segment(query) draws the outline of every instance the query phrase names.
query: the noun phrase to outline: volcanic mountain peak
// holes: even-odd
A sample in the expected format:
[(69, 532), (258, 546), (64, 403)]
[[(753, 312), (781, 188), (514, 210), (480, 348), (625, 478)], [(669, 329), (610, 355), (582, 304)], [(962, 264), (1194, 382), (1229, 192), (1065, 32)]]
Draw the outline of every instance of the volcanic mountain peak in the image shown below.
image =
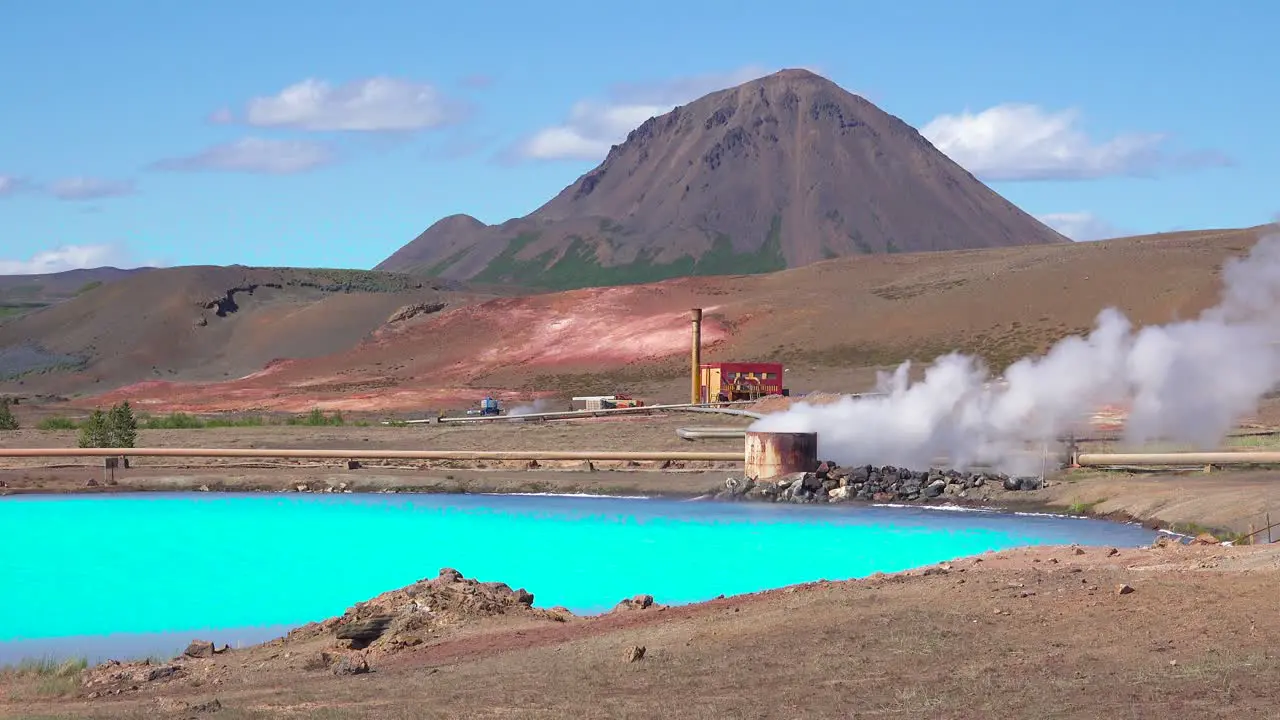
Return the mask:
[(378, 267), (447, 277), (565, 288), (656, 280), (674, 276), (766, 272), (847, 255), (1055, 243), (1067, 240), (1002, 198), (946, 157), (909, 125), (823, 77), (805, 69), (786, 69), (706, 96), (645, 121), (610, 151), (601, 163), (528, 216), (488, 228), (465, 216), (452, 216), (437, 223)]

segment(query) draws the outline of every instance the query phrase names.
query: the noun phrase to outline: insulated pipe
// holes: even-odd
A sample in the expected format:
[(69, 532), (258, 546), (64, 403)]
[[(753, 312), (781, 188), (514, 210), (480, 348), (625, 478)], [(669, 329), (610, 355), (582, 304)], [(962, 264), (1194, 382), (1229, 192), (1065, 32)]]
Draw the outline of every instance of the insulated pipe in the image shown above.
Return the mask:
[(701, 330), (702, 308), (693, 308), (690, 313), (692, 325), (691, 368), (691, 404), (697, 404), (702, 402), (701, 383)]
[(435, 450), (309, 449), (186, 448), (0, 448), (0, 457), (19, 458), (86, 457), (166, 457), (263, 458), (400, 459), (427, 460), (533, 460), (666, 461), (699, 461), (742, 462), (745, 456), (740, 452), (604, 451), (459, 451)]
[[(679, 404), (644, 406), (590, 410), (558, 411), (517, 415), (464, 416), (444, 417), (437, 419), (424, 419), (403, 421), (407, 424), (477, 422), (488, 422), (511, 421), (526, 419), (563, 419), (597, 417), (624, 414), (645, 414), (656, 411), (666, 411), (719, 412), (729, 414), (742, 414), (748, 412), (715, 407), (715, 405), (750, 404), (756, 401), (735, 401), (731, 403)], [(760, 417), (759, 413), (751, 413), (748, 417)], [(390, 424), (389, 420), (382, 424)]]
[(1116, 465), (1149, 466), (1210, 465), (1280, 464), (1280, 451), (1234, 452), (1144, 453), (1084, 453), (1076, 455), (1075, 464), (1082, 466), (1107, 466)]
[(690, 407), (677, 410), (684, 412), (703, 412), (737, 416), (755, 419), (760, 419), (764, 417), (764, 414), (748, 410), (710, 407)]
[(689, 428), (676, 428), (676, 434), (683, 439), (688, 440), (711, 439), (740, 439), (745, 438), (747, 430), (743, 428), (717, 427)]

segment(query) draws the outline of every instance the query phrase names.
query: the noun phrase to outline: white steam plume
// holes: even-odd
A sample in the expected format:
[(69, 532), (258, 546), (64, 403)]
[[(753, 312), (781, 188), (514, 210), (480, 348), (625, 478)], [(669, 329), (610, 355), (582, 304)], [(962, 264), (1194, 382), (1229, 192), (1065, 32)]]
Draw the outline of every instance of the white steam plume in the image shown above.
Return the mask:
[(550, 402), (543, 398), (539, 398), (530, 403), (518, 405), (514, 407), (508, 412), (508, 416), (515, 416), (535, 414), (549, 411), (552, 406)]
[(1259, 401), (1280, 379), (1280, 233), (1262, 237), (1246, 258), (1230, 258), (1223, 266), (1224, 289), (1222, 301), (1195, 319), (1135, 330), (1127, 318), (1113, 307), (1101, 311), (1090, 335), (1066, 337), (1043, 356), (1023, 358), (1006, 369), (1003, 383), (993, 381), (981, 360), (954, 352), (937, 359), (918, 383), (909, 381), (910, 362), (879, 376), (879, 396), (847, 397), (829, 405), (798, 404), (753, 423), (751, 430), (778, 432), (818, 432), (820, 456), (846, 464), (892, 465), (918, 469), (931, 467), (944, 457), (952, 467), (965, 468), (984, 463), (1009, 473), (1028, 474), (1039, 472), (1042, 457), (1027, 454), (1082, 426), (1102, 404), (1127, 403), (1130, 407), (1124, 440), (1136, 444), (1160, 438), (1208, 449), (1217, 445), (1238, 421), (1256, 410)]

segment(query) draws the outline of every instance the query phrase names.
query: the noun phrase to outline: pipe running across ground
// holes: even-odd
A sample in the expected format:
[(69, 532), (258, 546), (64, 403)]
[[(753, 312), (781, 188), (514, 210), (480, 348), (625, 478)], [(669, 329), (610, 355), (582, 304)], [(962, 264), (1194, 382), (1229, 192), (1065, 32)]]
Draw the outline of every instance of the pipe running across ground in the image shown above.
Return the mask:
[(1076, 455), (1074, 461), (1076, 465), (1087, 467), (1120, 466), (1142, 467), (1147, 466), (1163, 466), (1256, 465), (1280, 465), (1280, 452), (1274, 451), (1235, 452), (1229, 451), (1213, 452), (1128, 453), (1081, 453)]
[(0, 458), (100, 457), (194, 457), (217, 458), (291, 458), (446, 460), (639, 461), (744, 462), (743, 452), (627, 451), (464, 451), (430, 450), (306, 449), (189, 448), (0, 448)]
[[(513, 415), (483, 415), (430, 418), (401, 421), (405, 424), (458, 423), (510, 422), (532, 420), (547, 420), (604, 417), (615, 415), (642, 415), (670, 411), (707, 412), (718, 412), (724, 414), (747, 414), (752, 417), (760, 417), (759, 413), (737, 410), (723, 406), (752, 404), (756, 401), (735, 401), (731, 402), (696, 404), (676, 404), (611, 408), (604, 408), (597, 410), (581, 410), (559, 411)], [(392, 424), (394, 421), (384, 421), (383, 424)]]

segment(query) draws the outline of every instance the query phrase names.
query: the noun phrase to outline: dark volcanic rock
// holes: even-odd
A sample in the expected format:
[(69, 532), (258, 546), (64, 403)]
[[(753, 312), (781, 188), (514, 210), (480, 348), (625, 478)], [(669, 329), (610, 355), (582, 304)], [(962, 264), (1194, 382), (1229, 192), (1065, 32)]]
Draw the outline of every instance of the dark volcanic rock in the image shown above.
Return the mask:
[(792, 474), (773, 481), (756, 481), (742, 477), (730, 477), (725, 482), (725, 489), (715, 494), (716, 499), (737, 499), (772, 502), (812, 503), (819, 502), (869, 501), (878, 503), (946, 499), (963, 499), (976, 496), (985, 497), (995, 488), (1008, 492), (1032, 491), (1044, 487), (1044, 481), (1037, 477), (1012, 477), (999, 474), (976, 473), (934, 469), (923, 471), (888, 466), (882, 467), (867, 466), (839, 467), (830, 462), (820, 465), (817, 472)]
[(393, 616), (386, 615), (353, 622), (340, 627), (335, 634), (338, 639), (352, 641), (352, 647), (364, 647), (381, 637), (392, 622)]

